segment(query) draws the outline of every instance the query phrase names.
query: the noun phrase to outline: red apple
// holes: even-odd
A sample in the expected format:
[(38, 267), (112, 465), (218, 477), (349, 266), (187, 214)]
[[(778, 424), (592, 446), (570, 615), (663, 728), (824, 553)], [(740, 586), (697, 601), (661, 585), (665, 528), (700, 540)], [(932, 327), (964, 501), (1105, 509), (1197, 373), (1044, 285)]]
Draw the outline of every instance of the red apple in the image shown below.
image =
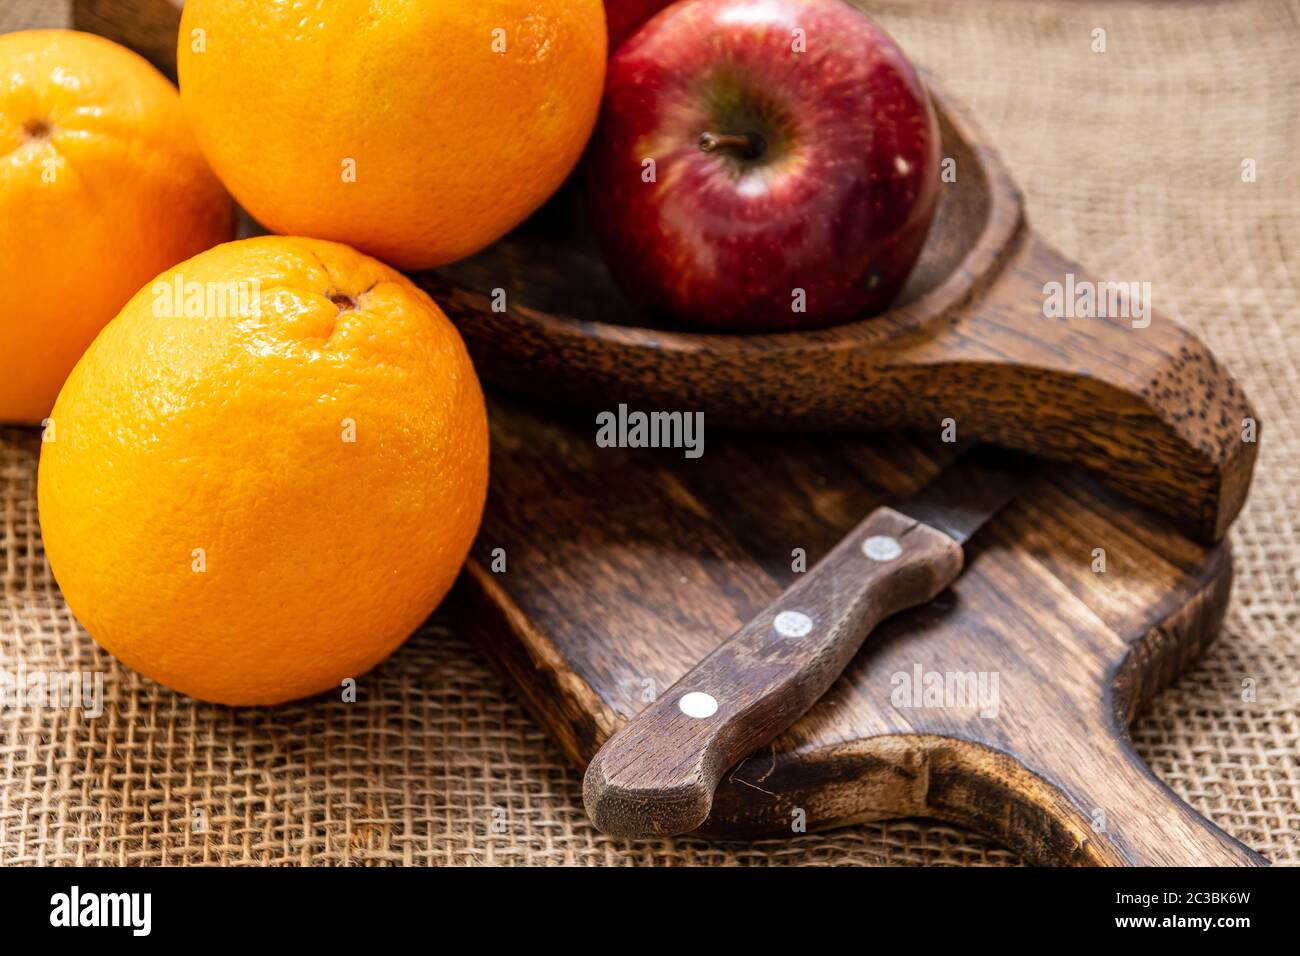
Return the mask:
[(828, 325), (880, 310), (899, 292), (918, 257), (934, 213), (938, 189), (939, 137), (933, 108), (917, 73), (894, 41), (869, 18), (840, 0), (684, 0), (656, 16), (623, 44), (609, 64), (601, 117), (588, 159), (588, 186), (596, 227), (608, 265), (623, 288), (652, 308), (692, 326), (716, 329), (794, 329)]
[(624, 40), (656, 13), (670, 5), (675, 0), (605, 0), (605, 7), (608, 37), (608, 52), (612, 56)]
[(674, 0), (605, 0), (605, 7), (608, 35), (608, 51), (611, 56), (625, 38), (653, 15), (670, 4)]

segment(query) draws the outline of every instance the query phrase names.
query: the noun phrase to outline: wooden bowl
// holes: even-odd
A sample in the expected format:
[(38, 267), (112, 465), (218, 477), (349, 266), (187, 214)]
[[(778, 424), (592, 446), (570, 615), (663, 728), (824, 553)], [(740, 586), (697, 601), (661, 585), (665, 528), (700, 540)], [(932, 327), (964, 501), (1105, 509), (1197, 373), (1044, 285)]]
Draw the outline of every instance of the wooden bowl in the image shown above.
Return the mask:
[(604, 264), (592, 229), (581, 181), (578, 177), (532, 220), (478, 256), (439, 271), (425, 283), (444, 297), (463, 291), (473, 296), (504, 289), (508, 310), (467, 315), (462, 327), (488, 381), (517, 389), (525, 372), (528, 392), (587, 405), (614, 397), (627, 402), (702, 411), (719, 424), (796, 427), (875, 423), (886, 414), (868, 384), (819, 375), (800, 383), (799, 372), (824, 358), (854, 354), (873, 360), (902, 334), (934, 330), (991, 278), (1022, 226), (1021, 196), (1001, 163), (943, 97), (935, 95), (944, 157), (956, 160), (957, 180), (941, 189), (935, 220), (921, 257), (903, 292), (887, 312), (825, 329), (757, 334), (696, 332), (674, 327), (671, 317), (651, 314), (624, 296)]
[(535, 217), (484, 253), (451, 267), (415, 276), (459, 325), (484, 380), (506, 389), (585, 408), (702, 411), (708, 425), (800, 430), (918, 428), (935, 435), (944, 429), (1090, 467), (1131, 495), (1185, 520), (1190, 531), (1205, 541), (1221, 536), (1245, 499), (1257, 445), (1243, 439), (1243, 424), (1255, 416), (1241, 389), (1195, 336), (1157, 312), (1145, 328), (1119, 317), (1066, 319), (1046, 316), (1044, 283), (1096, 281), (1039, 239), (1026, 225), (1019, 190), (982, 133), (927, 75), (940, 120), (944, 157), (956, 160), (956, 181), (943, 184), (934, 226), (917, 267), (895, 305), (882, 314), (817, 331), (749, 334), (686, 332), (645, 314), (618, 291), (595, 245), (579, 182), (572, 183)]

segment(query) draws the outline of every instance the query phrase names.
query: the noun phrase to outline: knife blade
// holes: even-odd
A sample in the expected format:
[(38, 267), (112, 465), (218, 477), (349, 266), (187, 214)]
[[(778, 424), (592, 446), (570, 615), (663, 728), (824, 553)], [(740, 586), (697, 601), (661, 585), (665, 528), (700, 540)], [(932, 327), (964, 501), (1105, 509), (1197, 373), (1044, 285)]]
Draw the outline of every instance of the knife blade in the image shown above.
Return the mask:
[(960, 575), (964, 562), (963, 545), (1020, 490), (1038, 468), (1034, 458), (988, 445), (978, 445), (949, 465), (903, 504), (875, 509), (810, 570), (608, 740), (589, 764), (584, 779), (584, 804), (593, 823), (605, 833), (628, 837), (660, 837), (693, 831), (707, 819), (716, 787), (726, 770), (788, 728), (819, 699), (852, 658), (868, 635), (884, 618), (932, 600)]
[(1029, 455), (991, 445), (980, 444), (956, 459), (954, 463), (941, 471), (910, 498), (895, 507), (899, 512), (944, 533), (962, 546), (994, 515), (1020, 491), (1027, 479), (1038, 471), (1038, 460)]

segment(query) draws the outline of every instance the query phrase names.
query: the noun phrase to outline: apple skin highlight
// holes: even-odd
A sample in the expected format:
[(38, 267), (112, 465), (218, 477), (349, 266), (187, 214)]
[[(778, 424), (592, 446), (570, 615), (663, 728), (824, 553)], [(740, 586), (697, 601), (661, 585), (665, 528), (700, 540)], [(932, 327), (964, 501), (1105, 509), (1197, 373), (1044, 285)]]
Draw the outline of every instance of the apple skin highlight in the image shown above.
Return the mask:
[(609, 63), (602, 112), (585, 168), (591, 208), (606, 261), (622, 287), (650, 310), (689, 326), (717, 330), (786, 330), (830, 325), (881, 311), (901, 290), (924, 245), (937, 200), (940, 139), (935, 114), (920, 78), (896, 43), (867, 16), (838, 0), (685, 0), (658, 14), (624, 43)]

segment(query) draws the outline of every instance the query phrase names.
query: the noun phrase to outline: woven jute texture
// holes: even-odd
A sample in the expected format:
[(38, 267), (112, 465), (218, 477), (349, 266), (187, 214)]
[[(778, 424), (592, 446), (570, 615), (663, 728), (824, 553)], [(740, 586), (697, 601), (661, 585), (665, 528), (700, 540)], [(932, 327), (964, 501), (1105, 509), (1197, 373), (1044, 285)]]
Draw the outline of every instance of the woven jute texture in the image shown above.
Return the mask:
[[(1137, 4), (995, 0), (981, 3), (892, 1), (867, 4), (915, 57), (939, 75), (993, 138), (1025, 191), (1031, 220), (1047, 238), (1104, 280), (1152, 282), (1154, 305), (1196, 329), (1246, 385), (1265, 425), (1251, 500), (1233, 530), (1238, 582), (1221, 640), (1135, 725), (1136, 749), (1173, 789), (1220, 826), (1278, 863), (1300, 863), (1300, 600), (1300, 163), (1300, 6), (1295, 2)], [(95, 720), (69, 709), (0, 710), (0, 862), (11, 864), (1010, 864), (1017, 858), (983, 838), (930, 822), (906, 821), (745, 845), (682, 840), (630, 845), (602, 837), (587, 823), (581, 807), (579, 778), (464, 638), (437, 617), (366, 681), (359, 703), (318, 700), (267, 710), (235, 711), (196, 703), (143, 680), (101, 652), (67, 611), (42, 555), (34, 486), (39, 444), (34, 431), (10, 428), (0, 435), (0, 671), (103, 671), (106, 710)], [(58, 23), (66, 11), (43, 0), (0, 0), (0, 28)], [(1245, 160), (1253, 160), (1256, 182), (1242, 181)], [(1255, 681), (1256, 700), (1241, 699), (1247, 679)], [(1105, 52), (1094, 52), (1099, 30), (1105, 30)]]

